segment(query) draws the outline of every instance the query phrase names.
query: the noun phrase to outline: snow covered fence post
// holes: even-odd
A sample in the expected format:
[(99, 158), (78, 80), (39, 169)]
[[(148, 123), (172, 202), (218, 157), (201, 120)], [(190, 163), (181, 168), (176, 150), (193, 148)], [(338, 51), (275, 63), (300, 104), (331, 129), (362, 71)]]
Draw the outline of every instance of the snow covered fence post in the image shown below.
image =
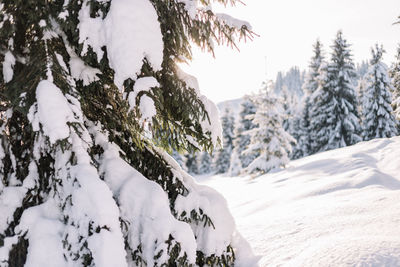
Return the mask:
[[(213, 53), (213, 43), (234, 45), (234, 37), (246, 38), (252, 35), (249, 25), (222, 14), (214, 14), (209, 1), (115, 0), (51, 1), (41, 0), (5, 1), (0, 2), (0, 135), (0, 266), (47, 266), (50, 261), (55, 266), (150, 266), (233, 265), (240, 251), (234, 223), (223, 198), (211, 189), (196, 184), (164, 151), (202, 149), (210, 151), (221, 141), (221, 131), (215, 105), (199, 92), (194, 78), (180, 71), (176, 63), (189, 61), (191, 57), (190, 41)], [(218, 0), (225, 4), (236, 1)]]

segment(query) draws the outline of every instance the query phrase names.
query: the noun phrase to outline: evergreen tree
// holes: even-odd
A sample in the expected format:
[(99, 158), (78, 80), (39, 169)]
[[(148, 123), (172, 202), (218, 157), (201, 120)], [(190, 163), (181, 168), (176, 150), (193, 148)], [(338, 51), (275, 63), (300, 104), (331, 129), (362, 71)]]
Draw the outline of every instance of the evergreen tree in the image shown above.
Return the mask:
[(298, 67), (296, 66), (295, 66), (290, 68), (288, 72), (286, 73), (284, 81), (287, 88), (291, 95), (295, 95), (299, 99), (303, 96), (303, 92), (302, 87), (304, 80), (304, 72), (302, 73)]
[(361, 114), (363, 113), (362, 108), (362, 103), (364, 98), (364, 94), (366, 86), (366, 78), (365, 80), (364, 78), (359, 80), (356, 89), (356, 93), (358, 97), (358, 110), (359, 114)]
[(357, 108), (357, 100), (355, 90), (353, 84), (353, 79), (355, 76), (354, 65), (352, 61), (349, 46), (343, 37), (341, 31), (339, 31), (332, 47), (333, 51), (331, 57), (331, 61), (325, 69), (321, 69), (321, 72), (327, 72), (321, 76), (319, 87), (312, 97), (312, 103), (314, 103), (312, 114), (312, 137), (313, 141), (312, 148), (313, 152), (323, 151), (342, 147), (354, 144), (361, 141), (360, 132), (359, 116)]
[(185, 167), (188, 172), (189, 173), (193, 175), (199, 174), (199, 163), (197, 157), (197, 153), (189, 153), (185, 155)]
[(228, 172), (230, 165), (231, 155), (234, 148), (233, 146), (234, 136), (234, 118), (229, 108), (226, 108), (224, 114), (221, 119), (222, 126), (223, 132), (223, 148), (219, 150), (217, 154), (216, 153), (215, 167), (214, 167), (217, 173), (224, 173)]
[(306, 77), (305, 82), (303, 86), (303, 90), (306, 95), (310, 95), (314, 93), (317, 89), (319, 85), (319, 81), (320, 71), (321, 66), (324, 61), (324, 57), (322, 48), (322, 44), (319, 39), (318, 39), (314, 45), (313, 46), (313, 51), (314, 55), (311, 59), (309, 66), (309, 71)]
[(255, 126), (249, 116), (253, 115), (256, 111), (256, 107), (253, 99), (249, 96), (245, 96), (241, 105), (241, 110), (239, 114), (239, 120), (238, 125), (235, 129), (234, 149), (232, 154), (230, 168), (229, 172), (231, 176), (239, 175), (240, 171), (251, 163), (257, 155), (249, 154), (244, 154), (243, 152), (250, 143), (250, 135), (246, 132), (255, 127)]
[(171, 155), (176, 162), (178, 163), (180, 167), (186, 171), (188, 170), (186, 169), (184, 161), (180, 153), (175, 150), (172, 150), (172, 154)]
[(302, 126), (302, 119), (301, 114), (302, 116), (303, 111), (299, 111), (299, 114), (295, 114), (292, 118), (291, 123), (291, 129), (287, 132), (297, 141), (294, 143), (292, 143), (292, 151), (290, 155), (291, 160), (292, 159), (297, 159), (302, 157), (306, 155), (305, 154), (303, 150), (304, 148), (304, 143), (299, 143), (300, 140), (303, 141), (304, 137), (307, 134)]
[[(193, 79), (179, 70), (176, 63), (191, 60), (191, 41), (212, 53), (214, 42), (235, 45), (232, 40), (252, 35), (247, 24), (235, 29), (228, 17), (214, 14), (211, 9), (196, 7), (197, 1), (168, 1), (84, 0), (80, 1), (5, 0), (0, 3), (0, 96), (0, 128), (1, 132), (0, 155), (0, 265), (13, 266), (184, 266), (194, 265), (233, 266), (235, 259), (232, 243), (234, 232), (233, 220), (222, 197), (211, 191), (200, 190), (198, 186), (165, 151), (205, 149), (211, 151), (220, 138), (220, 128), (215, 105), (205, 97), (200, 95)], [(218, 0), (225, 4), (234, 1)]]
[(293, 159), (296, 159), (310, 155), (311, 151), (310, 128), (310, 112), (311, 108), (310, 97), (311, 96), (307, 95), (303, 98), (302, 107), (303, 107), (301, 111), (299, 120), (298, 137), (296, 140), (297, 142), (295, 147), (295, 151), (297, 151), (297, 153), (293, 153)]
[(359, 80), (363, 78), (366, 73), (367, 73), (369, 68), (369, 64), (367, 60), (363, 60), (362, 62), (357, 64), (356, 68), (357, 78)]
[(393, 65), (391, 69), (389, 74), (392, 79), (393, 86), (393, 90), (392, 95), (393, 95), (392, 102), (392, 107), (394, 111), (394, 114), (397, 120), (400, 121), (400, 43), (397, 50), (396, 61)]
[(282, 92), (282, 90), (284, 85), (284, 81), (283, 74), (280, 70), (277, 74), (277, 75), (274, 86), (274, 91), (276, 95), (280, 95)]
[(297, 96), (291, 92), (289, 91), (288, 87), (284, 86), (282, 89), (281, 97), (282, 99), (283, 111), (285, 115), (283, 117), (283, 126), (285, 130), (285, 131), (292, 132), (290, 131), (295, 131), (295, 127), (293, 124), (293, 120), (294, 120), (296, 116), (296, 112), (298, 111), (298, 107)]
[(370, 67), (364, 78), (365, 82), (362, 105), (363, 117), (363, 136), (364, 140), (370, 140), (375, 138), (390, 137), (397, 135), (396, 121), (392, 113), (393, 111), (391, 105), (391, 96), (392, 86), (389, 78), (386, 65), (382, 61), (382, 56), (384, 52), (383, 48), (376, 45), (375, 49), (372, 49), (372, 58), (370, 61)]
[[(309, 70), (303, 86), (303, 90), (305, 95), (302, 101), (302, 110), (299, 121), (297, 144), (294, 150), (292, 158), (295, 159), (309, 155), (312, 153), (311, 146), (311, 138), (310, 128), (311, 112), (312, 104), (310, 100), (311, 95), (318, 89), (320, 78), (321, 73), (320, 69), (324, 59), (321, 42), (318, 39), (313, 46), (313, 50), (314, 54), (310, 61)], [(312, 115), (318, 115), (317, 113)]]
[(201, 155), (199, 166), (199, 174), (207, 174), (212, 172), (213, 171), (212, 166), (212, 159), (209, 153), (207, 152), (202, 152)]
[(305, 78), (305, 71), (301, 72), (299, 68), (296, 66), (290, 68), (288, 72), (282, 73), (283, 72), (278, 72), (274, 85), (274, 91), (276, 95), (281, 96), (285, 93), (283, 88), (286, 88), (288, 94), (294, 97), (301, 98), (303, 94), (302, 86), (304, 82)]
[(260, 174), (268, 172), (273, 169), (285, 166), (289, 161), (289, 155), (291, 151), (291, 142), (295, 142), (291, 135), (284, 130), (283, 125), (282, 104), (277, 97), (273, 95), (273, 90), (271, 86), (266, 86), (256, 100), (257, 110), (253, 117), (253, 123), (258, 126), (248, 131), (251, 136), (251, 141), (244, 153), (258, 154), (258, 157), (254, 159), (244, 171), (248, 173), (256, 173)]
[(334, 130), (332, 122), (335, 120), (333, 110), (334, 96), (332, 91), (326, 85), (328, 81), (327, 64), (323, 62), (320, 67), (318, 81), (318, 85), (317, 89), (314, 93), (310, 95), (310, 100), (311, 106), (309, 115), (310, 119), (309, 129), (310, 137), (310, 153), (308, 154), (313, 154), (322, 151), (326, 150), (326, 145), (328, 144), (330, 132)]

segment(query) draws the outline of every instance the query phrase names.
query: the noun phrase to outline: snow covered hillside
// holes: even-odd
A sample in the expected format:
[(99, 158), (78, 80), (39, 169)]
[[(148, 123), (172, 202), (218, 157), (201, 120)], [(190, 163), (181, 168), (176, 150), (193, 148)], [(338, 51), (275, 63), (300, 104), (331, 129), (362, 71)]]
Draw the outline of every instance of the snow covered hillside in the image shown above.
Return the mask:
[(225, 196), (236, 221), (239, 230), (252, 246), (255, 254), (262, 256), (259, 266), (275, 266), (279, 265), (298, 266), (400, 266), (400, 136), (389, 139), (377, 139), (352, 146), (317, 154), (296, 161), (292, 161), (286, 170), (262, 176), (255, 179), (218, 176), (199, 178), (199, 181), (215, 188)]

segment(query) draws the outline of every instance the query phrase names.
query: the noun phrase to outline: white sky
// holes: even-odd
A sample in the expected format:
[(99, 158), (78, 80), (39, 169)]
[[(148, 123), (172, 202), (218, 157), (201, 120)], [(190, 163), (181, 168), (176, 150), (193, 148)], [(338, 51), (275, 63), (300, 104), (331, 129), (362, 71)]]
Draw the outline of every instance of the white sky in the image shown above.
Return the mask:
[(400, 0), (242, 0), (247, 6), (239, 5), (233, 8), (225, 9), (224, 12), (251, 23), (255, 32), (260, 35), (254, 41), (240, 44), (240, 52), (227, 47), (217, 47), (215, 60), (212, 56), (195, 49), (194, 54), (194, 61), (184, 69), (198, 78), (202, 93), (216, 102), (240, 97), (247, 93), (256, 92), (265, 79), (275, 79), (277, 71), (286, 71), (293, 66), (298, 66), (305, 70), (312, 55), (312, 45), (319, 37), (329, 58), (330, 46), (338, 30), (342, 28), (344, 36), (352, 46), (353, 58), (355, 62), (370, 58), (370, 48), (376, 43), (383, 44), (386, 52), (384, 59), (387, 64), (393, 63), (397, 45), (400, 41), (400, 24), (392, 25), (400, 14)]

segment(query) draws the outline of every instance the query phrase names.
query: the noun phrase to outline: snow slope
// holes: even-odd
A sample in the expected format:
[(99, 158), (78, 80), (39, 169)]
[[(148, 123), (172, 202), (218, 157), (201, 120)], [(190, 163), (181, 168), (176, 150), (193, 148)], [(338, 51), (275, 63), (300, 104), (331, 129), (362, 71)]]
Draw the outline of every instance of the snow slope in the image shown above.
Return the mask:
[(353, 146), (322, 153), (291, 162), (286, 170), (266, 175), (253, 179), (248, 177), (236, 178), (217, 176), (199, 179), (200, 182), (210, 185), (222, 193), (227, 199), (239, 230), (252, 246), (255, 254), (261, 255), (260, 266), (400, 266), (400, 136), (389, 139), (378, 139)]

